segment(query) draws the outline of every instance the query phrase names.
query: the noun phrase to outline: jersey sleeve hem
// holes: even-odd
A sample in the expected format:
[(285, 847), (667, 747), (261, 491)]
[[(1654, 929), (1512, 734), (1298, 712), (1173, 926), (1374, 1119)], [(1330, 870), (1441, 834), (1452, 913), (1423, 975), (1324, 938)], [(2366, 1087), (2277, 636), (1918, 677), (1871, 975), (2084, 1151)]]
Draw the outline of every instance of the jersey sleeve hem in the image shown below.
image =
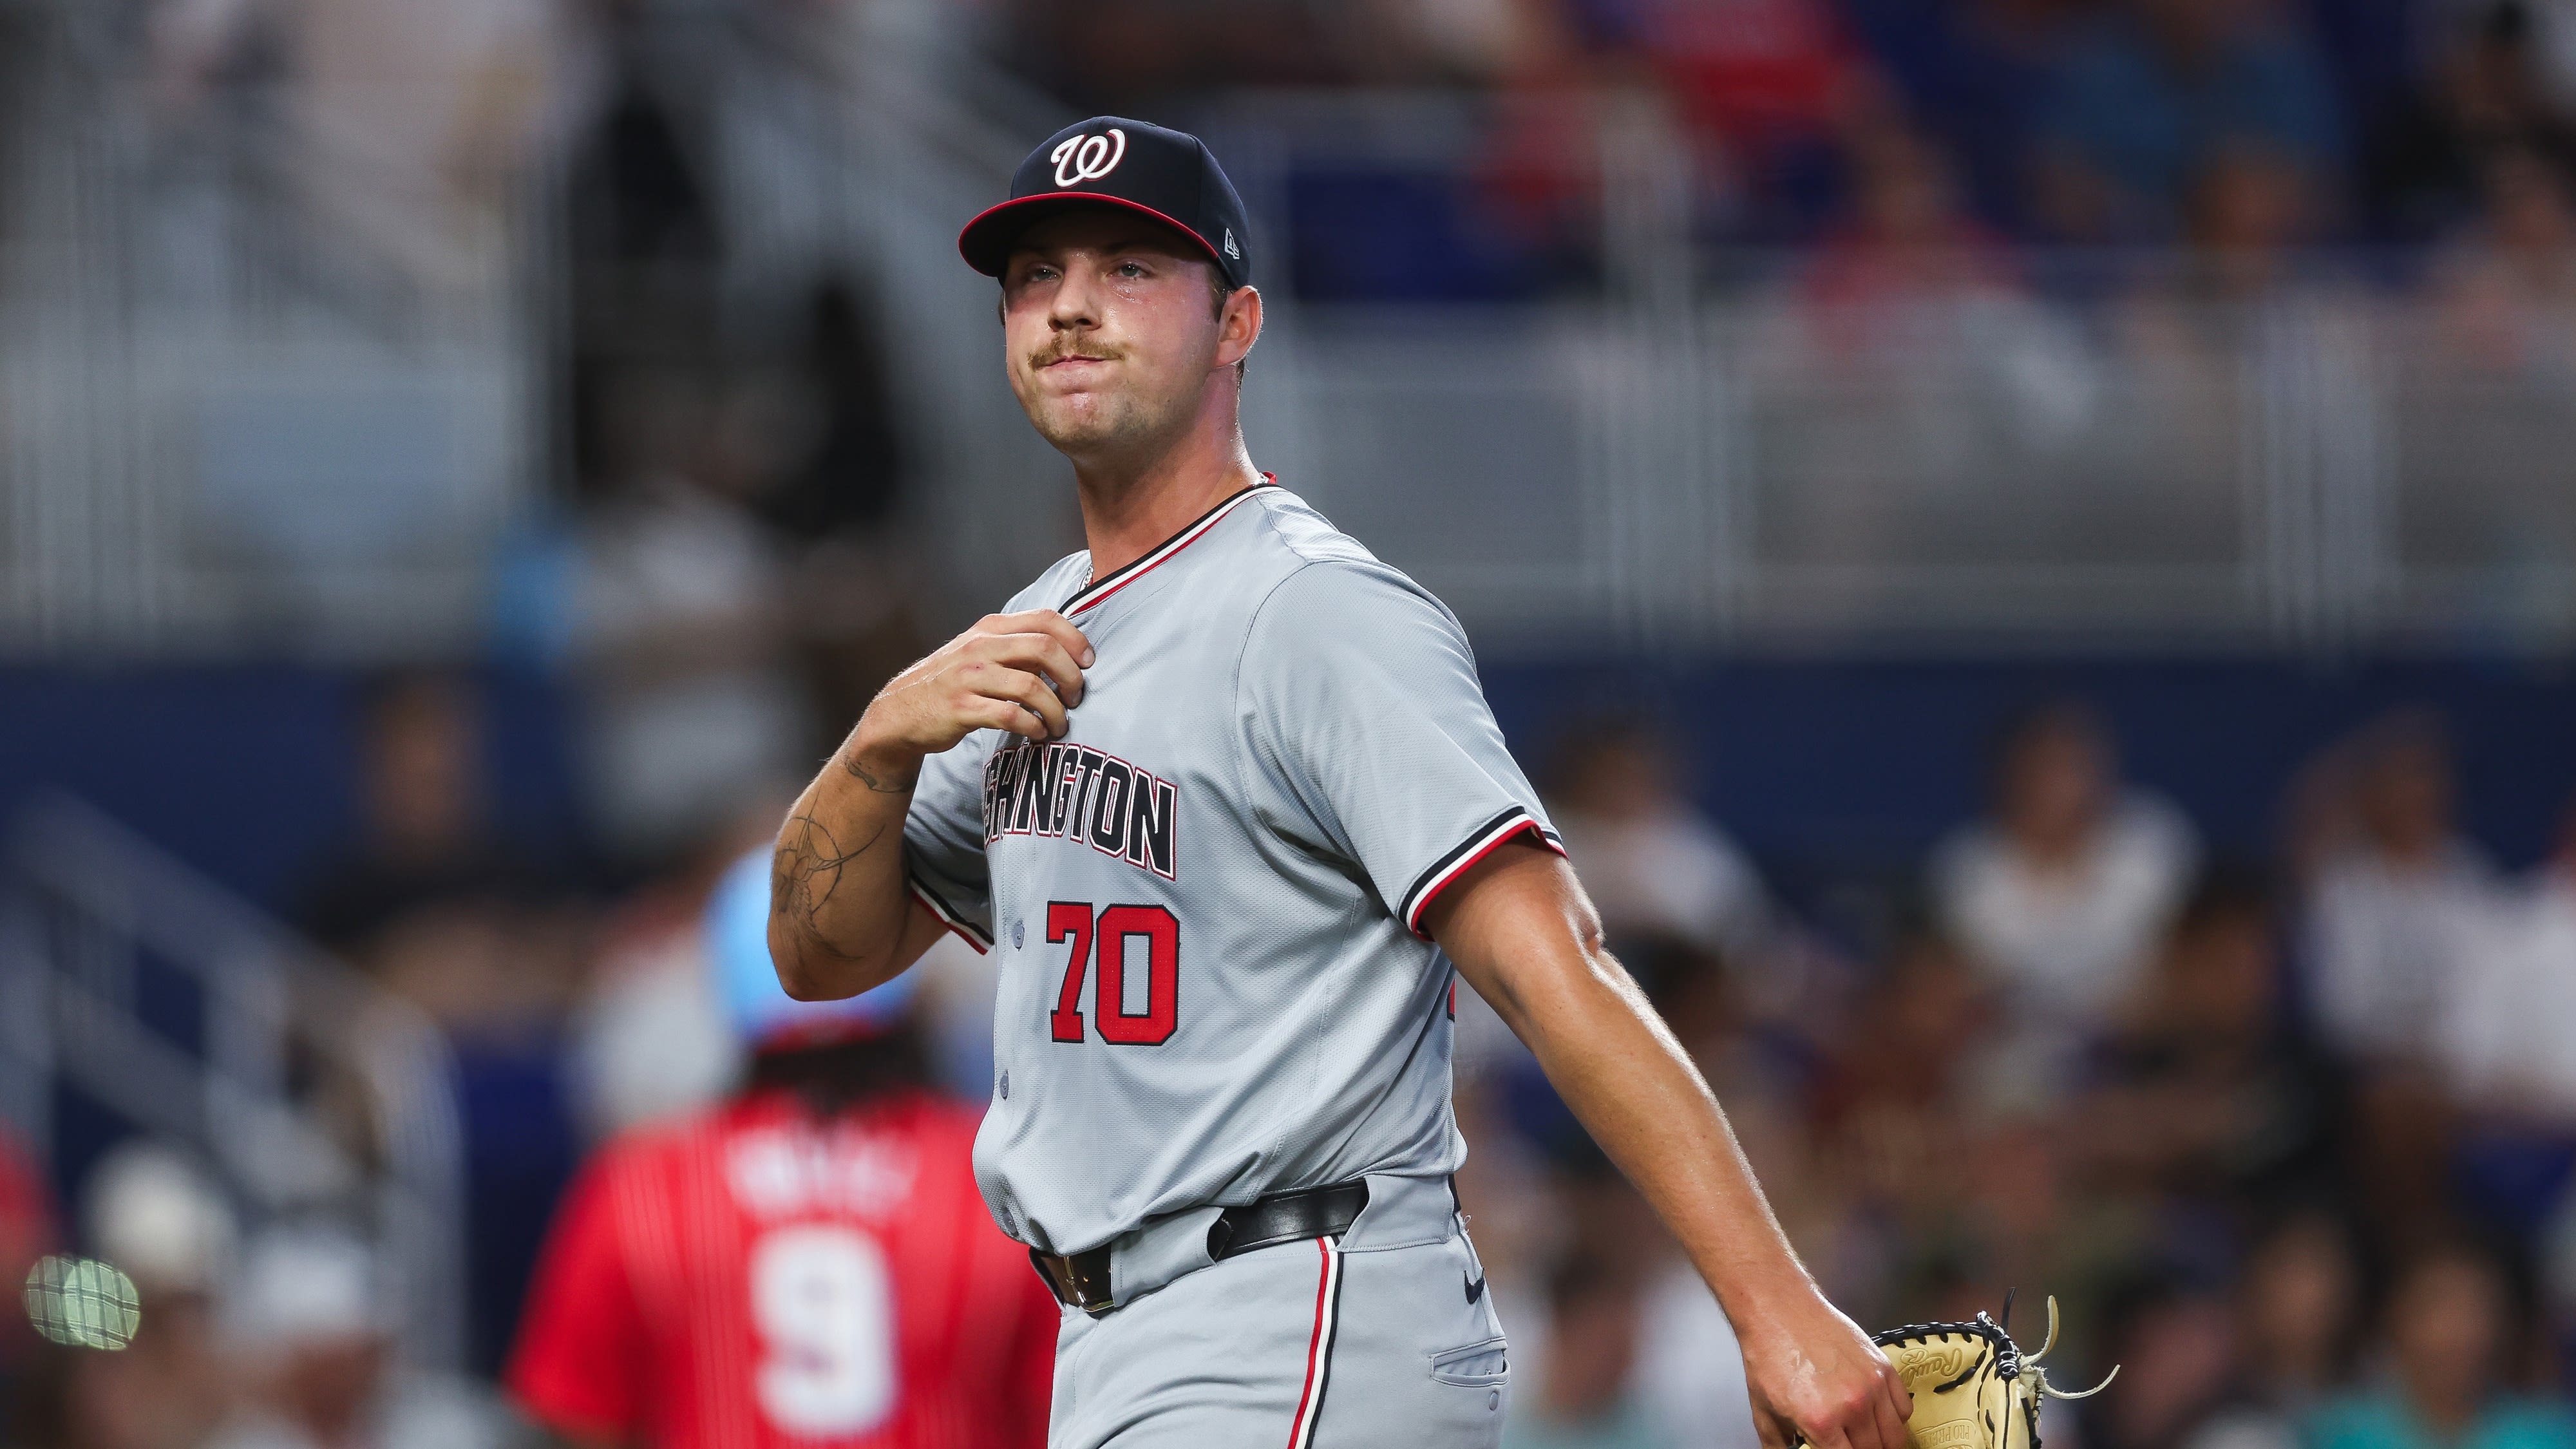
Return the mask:
[(1425, 940), (1431, 939), (1420, 924), (1422, 915), (1439, 894), (1489, 853), (1526, 832), (1534, 837), (1539, 844), (1561, 856), (1566, 853), (1559, 837), (1520, 805), (1507, 808), (1425, 869), (1406, 893), (1397, 913), (1409, 931)]
[(955, 933), (979, 954), (988, 954), (994, 939), (963, 914), (952, 907), (921, 881), (917, 875), (907, 873), (907, 884), (914, 897), (945, 926)]

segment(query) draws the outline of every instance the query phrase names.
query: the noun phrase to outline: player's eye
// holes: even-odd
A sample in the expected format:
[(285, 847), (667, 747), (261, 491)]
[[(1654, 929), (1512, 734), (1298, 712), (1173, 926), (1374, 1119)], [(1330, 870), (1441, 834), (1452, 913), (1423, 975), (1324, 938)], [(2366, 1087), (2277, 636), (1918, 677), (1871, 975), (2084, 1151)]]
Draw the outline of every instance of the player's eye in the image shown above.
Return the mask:
[(1130, 279), (1142, 279), (1146, 274), (1146, 270), (1142, 265), (1133, 261), (1121, 263), (1117, 270), (1119, 276)]

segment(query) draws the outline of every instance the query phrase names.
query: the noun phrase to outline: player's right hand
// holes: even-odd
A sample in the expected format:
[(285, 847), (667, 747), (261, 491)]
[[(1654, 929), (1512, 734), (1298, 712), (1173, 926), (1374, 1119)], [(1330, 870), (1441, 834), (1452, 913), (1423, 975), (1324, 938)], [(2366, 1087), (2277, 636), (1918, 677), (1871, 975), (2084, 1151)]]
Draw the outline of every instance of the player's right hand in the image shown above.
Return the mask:
[(1738, 1334), (1759, 1441), (1767, 1449), (1908, 1449), (1907, 1421), (1912, 1409), (1911, 1394), (1887, 1358), (1861, 1330), (1810, 1287), (1771, 1305)]
[(1052, 609), (988, 616), (887, 683), (867, 708), (844, 751), (854, 772), (879, 768), (908, 783), (923, 756), (948, 750), (974, 729), (997, 728), (1040, 741), (1063, 737), (1068, 727), (1068, 711), (1080, 703), (1084, 687), (1082, 671), (1095, 657), (1087, 638), (1066, 618)]

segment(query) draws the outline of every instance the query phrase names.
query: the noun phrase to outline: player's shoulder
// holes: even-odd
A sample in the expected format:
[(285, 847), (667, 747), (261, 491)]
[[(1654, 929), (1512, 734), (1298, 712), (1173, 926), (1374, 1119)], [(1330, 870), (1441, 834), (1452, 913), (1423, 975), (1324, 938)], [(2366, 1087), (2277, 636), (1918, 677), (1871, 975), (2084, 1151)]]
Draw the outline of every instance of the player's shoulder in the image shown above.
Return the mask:
[(1289, 618), (1294, 628), (1322, 613), (1361, 622), (1374, 614), (1430, 612), (1454, 623), (1445, 606), (1428, 590), (1336, 526), (1309, 503), (1282, 487), (1263, 488), (1260, 508), (1243, 546), (1245, 568), (1239, 571), (1258, 615)]

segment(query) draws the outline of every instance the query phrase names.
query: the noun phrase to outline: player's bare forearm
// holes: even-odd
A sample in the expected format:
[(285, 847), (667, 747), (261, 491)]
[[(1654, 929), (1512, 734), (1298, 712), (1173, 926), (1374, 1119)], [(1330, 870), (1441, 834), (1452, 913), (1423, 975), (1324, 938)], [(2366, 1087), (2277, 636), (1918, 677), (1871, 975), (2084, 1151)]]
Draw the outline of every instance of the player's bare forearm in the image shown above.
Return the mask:
[(889, 681), (791, 810), (777, 840), (768, 942), (784, 990), (801, 999), (848, 997), (881, 983), (908, 967), (937, 936), (936, 920), (910, 906), (901, 863), (904, 822), (925, 759), (950, 749), (977, 729), (1001, 729), (1037, 740), (1062, 737), (1068, 710), (1078, 703), (1091, 647), (1078, 630), (1052, 610), (989, 617)]
[(1601, 945), (1597, 921), (1561, 860), (1533, 848), (1499, 852), (1433, 904), (1431, 926), (1452, 961), (1531, 1049), (1576, 1114), (1663, 1216), (1731, 1312), (1785, 1292), (1806, 1290), (1806, 1278), (1756, 1184), (1714, 1095), (1617, 961)]
[(869, 989), (904, 970), (936, 936), (935, 921), (927, 932), (916, 929), (902, 866), (902, 833), (919, 761), (868, 756), (856, 728), (795, 803), (780, 831), (773, 866), (769, 945), (783, 988), (798, 999), (841, 998)]
[(1434, 901), (1424, 921), (1459, 970), (1525, 1042), (1578, 1118), (1667, 1223), (1738, 1329), (1763, 1441), (1776, 1448), (1798, 1433), (1826, 1449), (1901, 1449), (1908, 1405), (1883, 1356), (1824, 1297), (1790, 1248), (1711, 1090), (1618, 962), (1604, 949), (1597, 916), (1564, 860), (1534, 847), (1496, 851)]

